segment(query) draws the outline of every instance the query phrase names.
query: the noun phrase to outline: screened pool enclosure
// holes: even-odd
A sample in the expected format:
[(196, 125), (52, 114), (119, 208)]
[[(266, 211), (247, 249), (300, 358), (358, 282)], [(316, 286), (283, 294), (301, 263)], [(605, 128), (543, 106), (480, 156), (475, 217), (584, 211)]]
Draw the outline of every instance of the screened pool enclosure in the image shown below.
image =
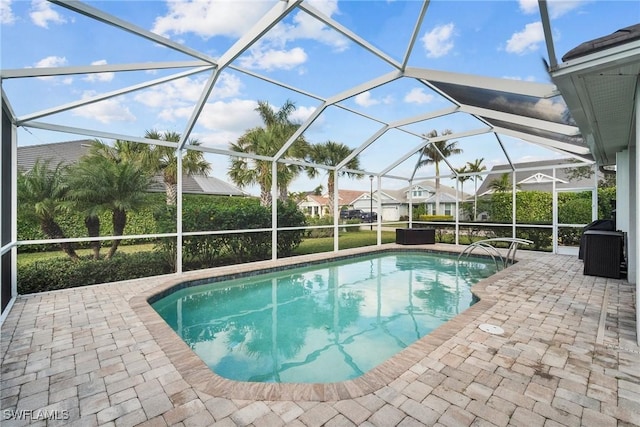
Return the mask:
[[(228, 3), (168, 2), (90, 2), (52, 0), (40, 6), (47, 20), (24, 39), (19, 36), (38, 12), (21, 2), (8, 3), (14, 18), (3, 24), (2, 82), (2, 305), (3, 319), (17, 293), (17, 260), (22, 249), (62, 243), (112, 242), (115, 235), (88, 236), (86, 230), (62, 237), (25, 238), (19, 229), (18, 177), (23, 147), (41, 146), (54, 153), (58, 144), (79, 140), (86, 151), (97, 140), (112, 148), (117, 141), (129, 141), (153, 147), (166, 147), (176, 156), (174, 224), (164, 229), (116, 236), (122, 242), (159, 240), (173, 247), (173, 273), (184, 271), (183, 241), (200, 236), (236, 236), (266, 232), (269, 258), (278, 259), (278, 236), (297, 229), (326, 230), (333, 236), (333, 251), (341, 250), (341, 231), (355, 227), (376, 232), (371, 244), (382, 245), (384, 231), (400, 227), (435, 226), (455, 244), (465, 243), (468, 235), (520, 237), (525, 230), (541, 231), (549, 240), (548, 250), (563, 253), (562, 232), (573, 231), (598, 218), (598, 180), (616, 173), (616, 227), (628, 234), (628, 281), (637, 282), (637, 176), (638, 78), (640, 46), (633, 9), (628, 2), (610, 2), (612, 19), (559, 10), (554, 3), (543, 1), (525, 11), (525, 2), (353, 2), (269, 1)], [(227, 229), (191, 229), (183, 224), (189, 156), (194, 151), (210, 165), (200, 172), (237, 187), (248, 197), (258, 197), (271, 209), (267, 224)], [(301, 200), (315, 189), (326, 201), (326, 223), (303, 226), (283, 226), (279, 221), (278, 199)], [(530, 183), (543, 184), (551, 196), (547, 223), (539, 224), (517, 217), (517, 194)], [(340, 211), (346, 206), (340, 191), (359, 191), (364, 210), (380, 213), (366, 226), (341, 222)], [(560, 201), (567, 194), (584, 194), (592, 207), (587, 218), (572, 220), (557, 211)], [(348, 149), (340, 158), (300, 154), (300, 141), (310, 148), (332, 141)], [(500, 191), (509, 208), (499, 221), (482, 211), (481, 201)], [(414, 197), (415, 190), (435, 185), (433, 217), (418, 216), (416, 208), (425, 202)], [(406, 208), (406, 214), (388, 221), (383, 213), (391, 198)], [(528, 32), (516, 32), (515, 24), (539, 34), (533, 43), (518, 50), (518, 43)], [(508, 15), (518, 16), (510, 37), (500, 31)], [(506, 188), (477, 191), (504, 176)], [(589, 24), (591, 20), (609, 23), (605, 32)], [(570, 29), (579, 19), (586, 20), (579, 33)], [(476, 34), (465, 42), (454, 42), (473, 30)], [(581, 179), (565, 179), (573, 170)], [(588, 4), (574, 6), (590, 13)], [(437, 216), (447, 213), (451, 218), (445, 222)], [(19, 54), (32, 48), (31, 56)], [(162, 192), (162, 179), (155, 186)]]

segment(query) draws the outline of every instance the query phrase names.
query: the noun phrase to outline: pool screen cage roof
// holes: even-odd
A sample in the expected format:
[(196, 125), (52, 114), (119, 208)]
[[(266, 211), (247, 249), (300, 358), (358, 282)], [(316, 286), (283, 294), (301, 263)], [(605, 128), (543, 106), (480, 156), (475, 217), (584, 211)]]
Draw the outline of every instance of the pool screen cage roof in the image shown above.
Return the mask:
[[(220, 155), (253, 158), (400, 180), (411, 182), (425, 175), (418, 165), (423, 147), (439, 140), (455, 140), (481, 154), (485, 143), (498, 150), (504, 163), (514, 170), (520, 143), (534, 144), (558, 159), (558, 164), (593, 164), (594, 160), (555, 84), (485, 76), (414, 66), (419, 37), (429, 23), (430, 9), (444, 7), (444, 3), (406, 2), (414, 14), (411, 28), (406, 29), (401, 51), (388, 53), (359, 35), (357, 30), (324, 12), (313, 2), (295, 0), (270, 2), (270, 7), (248, 28), (235, 38), (215, 46), (208, 44), (206, 50), (193, 48), (187, 43), (160, 35), (108, 12), (109, 2), (96, 4), (51, 0), (52, 6), (83, 19), (93, 20), (96, 30), (108, 26), (105, 38), (115, 30), (132, 36), (129, 49), (140, 62), (109, 64), (104, 61), (89, 65), (2, 69), (3, 99), (12, 110), (14, 125), (31, 133), (35, 129), (114, 140), (126, 140), (173, 146), (180, 151), (187, 148)], [(296, 133), (272, 156), (234, 152), (226, 145), (205, 142), (196, 147), (188, 144), (189, 138), (215, 131), (215, 122), (233, 120), (234, 110), (216, 110), (213, 99), (237, 76), (251, 82), (257, 100), (265, 100), (277, 107), (281, 100), (292, 100), (298, 105), (309, 105)], [(121, 105), (169, 91), (192, 90), (197, 86), (200, 90), (180, 110), (180, 122), (174, 114), (170, 126), (182, 135), (177, 145), (143, 138), (141, 129), (157, 128), (157, 122), (139, 123), (137, 127), (100, 124), (84, 127), (75, 111), (100, 103), (119, 101)], [(304, 74), (270, 70), (267, 65), (263, 74), (253, 70), (252, 61), (268, 61), (269, 50), (256, 60), (257, 46), (272, 45), (275, 35), (293, 27), (289, 22), (303, 20), (318, 31), (331, 47), (318, 42), (315, 49), (352, 50), (338, 61), (324, 63), (319, 71), (327, 84), (310, 87)], [(42, 79), (77, 77), (91, 79), (120, 74), (134, 74), (141, 78), (138, 82), (103, 93), (86, 92), (78, 99), (59, 105), (45, 105), (40, 111), (23, 111), (20, 96), (34, 96), (33, 89)], [(336, 137), (326, 137), (346, 144), (354, 151), (337, 165), (321, 165), (288, 157), (289, 148), (298, 137), (314, 140), (313, 134), (326, 129), (338, 130)], [(362, 100), (373, 97), (384, 98), (408, 92), (427, 97), (430, 101), (403, 115), (393, 108), (364, 109)], [(549, 67), (557, 64), (546, 2), (539, 2), (539, 14), (544, 31)], [(445, 157), (439, 174), (455, 180), (457, 166)], [(433, 130), (451, 129), (452, 134), (426, 137)], [(360, 170), (348, 170), (347, 165), (358, 155)], [(303, 55), (313, 55), (315, 51), (308, 48)], [(350, 56), (355, 64), (343, 64)]]

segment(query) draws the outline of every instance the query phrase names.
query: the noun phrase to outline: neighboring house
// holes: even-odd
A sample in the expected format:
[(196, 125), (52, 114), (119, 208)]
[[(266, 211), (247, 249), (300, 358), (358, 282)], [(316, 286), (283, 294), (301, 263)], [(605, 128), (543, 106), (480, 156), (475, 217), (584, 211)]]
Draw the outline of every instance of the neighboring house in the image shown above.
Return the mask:
[[(549, 167), (558, 164), (559, 160), (548, 160), (543, 161), (520, 163), (514, 163), (515, 169), (528, 169), (516, 172), (516, 183), (517, 187), (516, 191), (542, 191), (551, 192), (554, 180), (556, 189), (592, 188), (594, 185), (593, 177), (575, 179), (571, 179), (569, 168), (556, 168), (554, 177), (553, 170)], [(481, 196), (490, 194), (494, 191), (490, 188), (492, 181), (501, 179), (503, 173), (508, 173), (508, 181), (511, 185), (513, 176), (511, 166), (507, 164), (493, 166), (489, 174), (485, 176), (481, 184), (478, 188), (477, 195)]]
[[(66, 142), (24, 146), (18, 147), (17, 154), (17, 162), (18, 170), (27, 171), (33, 167), (37, 160), (45, 161), (49, 160), (53, 166), (61, 163), (69, 165), (78, 162), (82, 156), (88, 154), (93, 140), (79, 140)], [(183, 175), (183, 194), (198, 194), (228, 196), (248, 196), (248, 194), (234, 186), (224, 181), (214, 177), (201, 175)], [(156, 175), (149, 189), (149, 192), (165, 192), (162, 176)]]
[[(366, 212), (373, 210), (385, 221), (398, 221), (401, 217), (409, 215), (409, 197), (411, 192), (413, 206), (425, 205), (427, 213), (435, 215), (435, 181), (426, 180), (414, 183), (411, 187), (395, 190), (375, 190), (371, 196), (370, 191), (352, 190), (339, 190), (339, 208), (360, 209)], [(317, 195), (309, 194), (303, 201), (298, 204), (301, 210), (310, 216), (317, 216), (330, 215), (328, 208), (327, 195)], [(456, 189), (440, 184), (439, 215), (455, 215), (455, 208), (456, 200), (463, 201), (463, 194), (456, 194)], [(378, 211), (378, 201), (381, 197), (382, 213)], [(464, 192), (464, 200), (467, 200), (473, 196)]]
[[(318, 217), (332, 215), (329, 211), (328, 194), (317, 195), (310, 192), (298, 205), (299, 209), (303, 211), (307, 216)], [(356, 190), (340, 190), (338, 194), (338, 206), (339, 210), (343, 207), (347, 209), (354, 209), (353, 201), (362, 195), (364, 191)]]

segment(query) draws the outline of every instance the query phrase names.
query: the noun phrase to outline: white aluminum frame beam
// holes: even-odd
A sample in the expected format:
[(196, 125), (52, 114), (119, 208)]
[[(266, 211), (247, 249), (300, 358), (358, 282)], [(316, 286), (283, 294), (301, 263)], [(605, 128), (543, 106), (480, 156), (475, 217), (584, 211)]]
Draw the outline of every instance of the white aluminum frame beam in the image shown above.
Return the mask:
[(52, 3), (86, 16), (94, 20), (110, 25), (164, 46), (175, 50), (192, 57), (200, 59), (212, 65), (217, 65), (216, 59), (164, 37), (116, 17), (98, 9), (76, 0), (72, 1), (66, 0), (47, 0)]
[(386, 62), (398, 70), (402, 70), (402, 65), (391, 57), (383, 52), (360, 37), (347, 28), (337, 22), (309, 4), (310, 3), (300, 3), (299, 8), (307, 13), (311, 16), (332, 28), (383, 61)]
[(26, 122), (87, 105), (125, 94), (157, 85), (214, 69), (211, 65), (193, 70), (190, 70), (135, 85), (126, 87), (118, 90), (83, 99), (56, 107), (44, 110), (23, 116), (17, 118), (17, 125), (21, 125)]
[(549, 84), (510, 79), (489, 77), (476, 75), (450, 72), (423, 68), (408, 67), (405, 71), (405, 76), (424, 80), (428, 82), (432, 80), (439, 82), (468, 86), (477, 88), (510, 93), (541, 98), (549, 98), (561, 95), (554, 84)]
[(168, 69), (204, 67), (210, 68), (215, 66), (206, 61), (171, 61), (167, 62), (152, 62), (121, 64), (106, 64), (83, 66), (51, 67), (39, 67), (16, 69), (10, 69), (0, 70), (0, 79), (24, 78), (39, 77), (50, 77), (67, 75), (88, 74), (96, 74), (110, 72), (124, 72), (154, 70)]

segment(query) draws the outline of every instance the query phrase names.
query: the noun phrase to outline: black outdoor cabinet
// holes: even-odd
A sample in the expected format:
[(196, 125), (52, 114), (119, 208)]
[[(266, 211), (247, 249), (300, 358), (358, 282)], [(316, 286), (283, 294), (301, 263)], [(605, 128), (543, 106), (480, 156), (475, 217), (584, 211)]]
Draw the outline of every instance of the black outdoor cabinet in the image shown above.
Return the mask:
[(435, 244), (435, 229), (411, 228), (405, 228), (401, 229), (396, 229), (396, 243), (404, 245), (423, 244)]
[(584, 269), (583, 273), (586, 275), (611, 278), (620, 278), (624, 259), (624, 233), (616, 231), (605, 231), (591, 230), (584, 233), (585, 240), (584, 255)]

